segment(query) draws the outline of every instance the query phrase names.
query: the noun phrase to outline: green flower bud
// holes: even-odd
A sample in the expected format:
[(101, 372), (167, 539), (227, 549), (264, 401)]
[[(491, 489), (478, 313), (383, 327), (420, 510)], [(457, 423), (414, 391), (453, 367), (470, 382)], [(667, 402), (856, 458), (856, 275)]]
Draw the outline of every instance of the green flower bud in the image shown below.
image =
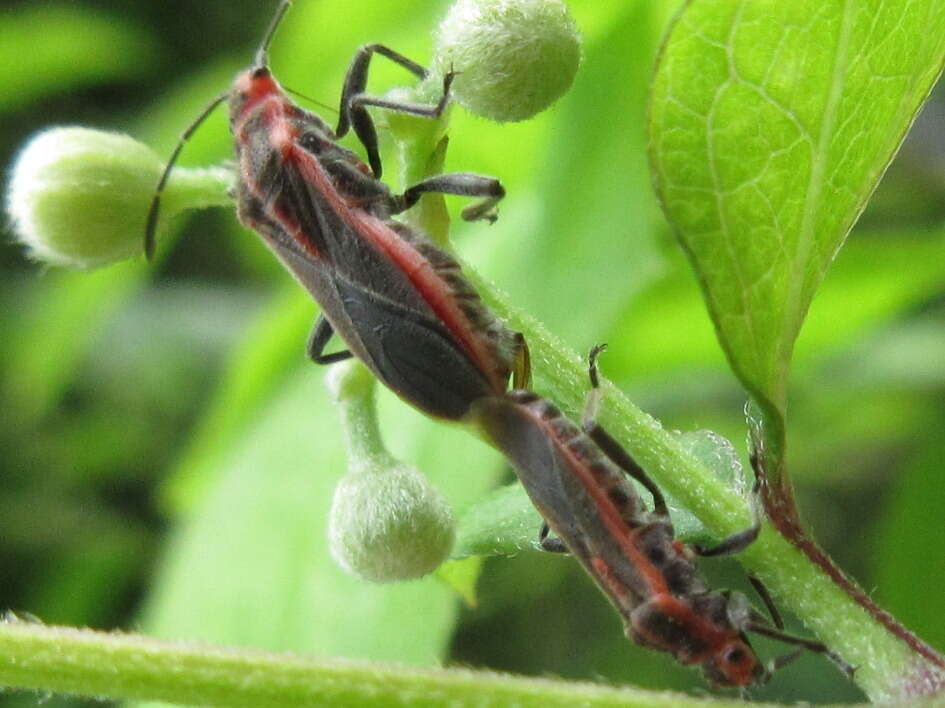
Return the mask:
[(358, 361), (335, 366), (329, 377), (329, 383), (340, 409), (348, 447), (349, 471), (336, 487), (329, 518), (330, 549), (337, 563), (347, 571), (365, 580), (380, 582), (413, 579), (432, 572), (448, 557), (454, 543), (455, 521), (447, 501), (420, 472), (395, 460), (383, 445), (377, 425), (374, 397), (374, 379)]
[[(141, 143), (125, 135), (77, 127), (51, 128), (36, 135), (20, 153), (15, 163), (7, 197), (7, 208), (17, 236), (29, 248), (31, 257), (54, 264), (78, 268), (93, 268), (142, 253), (146, 216), (164, 165), (154, 152)], [(181, 209), (229, 203), (228, 191), (233, 179), (228, 170), (212, 169), (175, 169), (168, 183), (162, 203), (162, 222)]]
[(352, 470), (337, 486), (332, 504), (329, 523), (330, 547), (333, 557), (347, 571), (367, 581), (386, 582), (417, 578), (433, 571), (446, 559), (453, 545), (455, 523), (449, 506), (441, 494), (414, 468), (399, 464), (385, 464), (372, 469)]
[(581, 60), (580, 36), (566, 4), (561, 0), (456, 0), (439, 27), (435, 51), (435, 65), (441, 74), (453, 69), (458, 72), (452, 90), (454, 100), (475, 114), (500, 122), (525, 120), (548, 107), (570, 87)]

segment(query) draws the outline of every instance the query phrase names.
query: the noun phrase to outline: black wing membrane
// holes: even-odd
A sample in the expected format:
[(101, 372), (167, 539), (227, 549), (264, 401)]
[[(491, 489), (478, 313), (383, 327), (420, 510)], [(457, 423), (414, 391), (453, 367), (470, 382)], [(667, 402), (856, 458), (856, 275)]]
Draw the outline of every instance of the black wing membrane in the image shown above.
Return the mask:
[(344, 312), (349, 319), (357, 323), (357, 330), (369, 364), (391, 389), (415, 405), (436, 415), (459, 420), (467, 411), (471, 401), (491, 394), (490, 384), (459, 347), (448, 331), (435, 319), (423, 317), (421, 313), (400, 306), (357, 284), (339, 279), (335, 282)]
[[(360, 283), (363, 289), (384, 298), (433, 317), (432, 310), (403, 270), (392, 262), (391, 258), (373, 243), (372, 239), (358, 232), (335, 212), (326, 198), (318, 189), (294, 170), (286, 170), (288, 202), (291, 202), (303, 225), (311, 224), (316, 233), (312, 235), (316, 246), (329, 268), (333, 269), (337, 277), (352, 283)], [(314, 169), (325, 170), (320, 164)], [(385, 223), (382, 228), (390, 229)]]
[(531, 394), (515, 392), (507, 397), (495, 397), (479, 403), (484, 410), (479, 420), (486, 434), (514, 465), (526, 492), (554, 532), (574, 553), (579, 554), (584, 545), (571, 514), (562, 511), (570, 509), (569, 491), (564, 483), (563, 461), (557, 448), (538, 420), (519, 399), (530, 401), (539, 399)]

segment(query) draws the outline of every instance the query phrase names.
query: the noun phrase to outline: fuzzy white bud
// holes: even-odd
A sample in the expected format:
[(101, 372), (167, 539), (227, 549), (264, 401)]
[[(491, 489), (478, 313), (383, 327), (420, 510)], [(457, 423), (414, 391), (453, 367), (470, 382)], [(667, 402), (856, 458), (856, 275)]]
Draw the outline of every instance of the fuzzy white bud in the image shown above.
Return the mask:
[(351, 471), (337, 486), (331, 508), (329, 526), (331, 552), (336, 561), (349, 572), (363, 579), (375, 582), (387, 582), (417, 578), (432, 572), (448, 557), (454, 541), (455, 522), (449, 505), (440, 493), (414, 468), (399, 463), (382, 469)]
[[(18, 239), (28, 247), (32, 257), (52, 264), (78, 268), (92, 268), (141, 254), (146, 220), (155, 188), (164, 166), (161, 160), (150, 148), (126, 135), (71, 126), (48, 129), (34, 136), (20, 153), (14, 165), (6, 205)], [(232, 180), (228, 171), (213, 168), (197, 170), (174, 169), (165, 193), (163, 217), (168, 217), (184, 208), (228, 203), (227, 191)]]
[(525, 120), (547, 108), (570, 87), (581, 60), (580, 36), (566, 4), (561, 0), (458, 0), (451, 7), (438, 29), (434, 63), (441, 75), (451, 70), (458, 72), (451, 91), (454, 100), (472, 113), (500, 122)]

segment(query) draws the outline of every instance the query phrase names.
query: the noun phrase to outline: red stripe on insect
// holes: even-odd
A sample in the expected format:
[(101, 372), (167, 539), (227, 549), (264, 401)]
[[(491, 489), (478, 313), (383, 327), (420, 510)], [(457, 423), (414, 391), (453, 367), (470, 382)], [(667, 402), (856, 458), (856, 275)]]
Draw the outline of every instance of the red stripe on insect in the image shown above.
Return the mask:
[(590, 561), (599, 579), (610, 591), (614, 597), (624, 601), (630, 594), (625, 583), (621, 582), (612, 572), (611, 568), (603, 558), (597, 557), (593, 557)]
[[(613, 539), (617, 542), (631, 564), (642, 575), (652, 595), (663, 594), (670, 590), (663, 574), (649, 559), (636, 542), (637, 533), (627, 525), (621, 514), (607, 494), (606, 489), (602, 487), (588, 470), (586, 465), (576, 457), (570, 448), (566, 447), (562, 449), (567, 458), (574, 476), (578, 479), (594, 503), (599, 516)], [(549, 430), (549, 435), (554, 432)]]
[[(232, 130), (240, 142), (245, 143), (249, 142), (251, 130), (245, 124), (256, 115), (261, 115), (261, 119), (268, 129), (268, 140), (271, 148), (287, 163), (300, 163), (300, 158), (315, 162), (317, 169), (321, 169), (320, 165), (296, 145), (298, 130), (287, 118), (287, 109), (292, 107), (283, 100), (280, 86), (271, 76), (253, 79), (250, 72), (245, 72), (237, 80), (237, 86), (249, 86), (244, 90), (251, 97), (241, 112), (241, 117)], [(271, 207), (280, 224), (292, 239), (314, 258), (321, 258), (321, 253), (304, 227), (284, 209), (274, 202)], [(247, 187), (262, 201), (266, 196), (262, 185), (253, 180), (244, 180)]]
[(388, 226), (384, 221), (359, 208), (352, 208), (336, 190), (318, 161), (297, 146), (293, 155), (300, 173), (314, 184), (321, 194), (327, 198), (330, 206), (348, 225), (389, 256), (414, 285), (440, 321), (458, 341), (466, 353), (483, 373), (487, 376), (494, 390), (501, 391), (505, 389), (506, 383), (497, 379), (489, 353), (480, 338), (474, 335), (466, 325), (466, 318), (453, 299), (443, 292), (449, 293), (428, 260)]

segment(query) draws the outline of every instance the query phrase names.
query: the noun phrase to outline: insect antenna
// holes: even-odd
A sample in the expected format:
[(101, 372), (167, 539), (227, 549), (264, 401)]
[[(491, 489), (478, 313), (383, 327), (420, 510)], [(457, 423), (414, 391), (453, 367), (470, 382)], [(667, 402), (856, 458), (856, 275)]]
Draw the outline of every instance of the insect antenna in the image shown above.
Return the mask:
[(282, 86), (284, 91), (304, 100), (322, 109), (332, 113), (338, 114), (338, 108), (317, 100), (287, 86)]
[(144, 245), (144, 249), (147, 259), (151, 260), (154, 254), (156, 243), (156, 234), (161, 197), (171, 171), (184, 145), (195, 131), (212, 112), (218, 106), (229, 96), (228, 92), (219, 95), (207, 106), (181, 135), (162, 173), (154, 194), (151, 204), (146, 225)]
[(264, 36), (256, 53), (254, 63), (254, 68), (261, 68), (268, 66), (268, 49), (274, 35), (282, 20), (292, 3), (292, 0), (282, 0)]

